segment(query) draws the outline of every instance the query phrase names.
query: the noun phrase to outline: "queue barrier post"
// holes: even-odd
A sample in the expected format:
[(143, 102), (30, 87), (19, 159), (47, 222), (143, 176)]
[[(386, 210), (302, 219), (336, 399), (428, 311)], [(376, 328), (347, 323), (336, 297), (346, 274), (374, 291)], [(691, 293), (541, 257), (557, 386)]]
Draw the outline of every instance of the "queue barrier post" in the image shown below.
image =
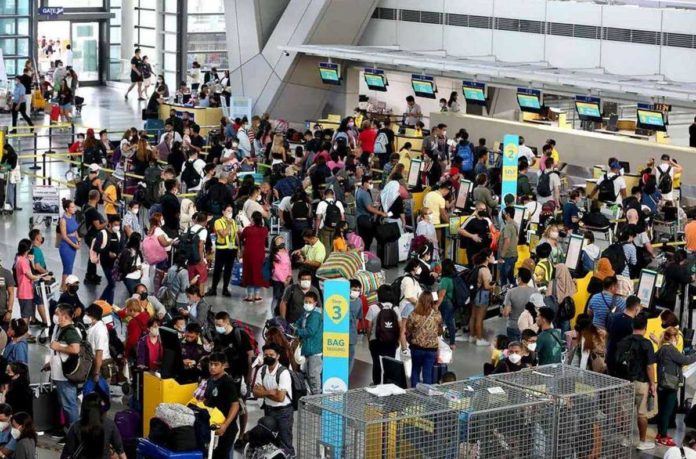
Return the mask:
[(36, 152), (37, 152), (38, 143), (37, 140), (37, 133), (35, 129), (33, 133), (34, 148), (34, 152), (33, 165), (28, 168), (32, 170), (38, 170), (42, 167), (38, 165)]
[(49, 140), (48, 139), (49, 144), (48, 149), (45, 153), (54, 153), (56, 152), (52, 150), (52, 144), (53, 128), (51, 124), (49, 124), (48, 132), (48, 136)]

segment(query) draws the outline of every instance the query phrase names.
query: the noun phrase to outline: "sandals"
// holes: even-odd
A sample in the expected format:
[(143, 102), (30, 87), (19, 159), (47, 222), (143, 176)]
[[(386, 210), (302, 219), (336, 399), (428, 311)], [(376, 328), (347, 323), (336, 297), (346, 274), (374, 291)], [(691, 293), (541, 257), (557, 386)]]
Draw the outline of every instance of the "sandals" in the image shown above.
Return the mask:
[(263, 299), (262, 297), (255, 297), (252, 301), (256, 302), (260, 302), (264, 300)]
[(246, 302), (254, 302), (254, 299), (252, 298), (244, 298), (243, 301)]

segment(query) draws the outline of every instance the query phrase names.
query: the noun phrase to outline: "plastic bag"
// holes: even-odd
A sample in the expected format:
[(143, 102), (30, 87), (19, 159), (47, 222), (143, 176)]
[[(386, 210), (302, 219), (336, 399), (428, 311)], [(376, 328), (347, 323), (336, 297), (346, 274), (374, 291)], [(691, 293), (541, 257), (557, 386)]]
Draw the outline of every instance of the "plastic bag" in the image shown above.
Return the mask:
[(453, 353), (450, 347), (444, 340), (441, 336), (438, 341), (437, 363), (450, 364), (452, 360)]
[(410, 351), (407, 347), (406, 349), (398, 349), (395, 356), (396, 360), (400, 361), (403, 363), (406, 379), (410, 379), (412, 372), (412, 361)]

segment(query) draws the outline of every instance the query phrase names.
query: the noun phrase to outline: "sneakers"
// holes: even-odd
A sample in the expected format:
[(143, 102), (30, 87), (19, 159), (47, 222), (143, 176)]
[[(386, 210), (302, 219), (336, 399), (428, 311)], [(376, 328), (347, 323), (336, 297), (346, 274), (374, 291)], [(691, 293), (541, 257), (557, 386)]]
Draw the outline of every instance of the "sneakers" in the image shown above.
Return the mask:
[(640, 441), (636, 447), (637, 450), (642, 451), (650, 450), (655, 448), (656, 447), (654, 442), (650, 441)]
[(657, 444), (668, 447), (672, 447), (676, 446), (676, 444), (672, 438), (668, 435), (664, 436), (657, 435), (655, 441)]
[(482, 346), (480, 347), (486, 346), (490, 346), (490, 342), (484, 339), (477, 339), (475, 342), (476, 346)]

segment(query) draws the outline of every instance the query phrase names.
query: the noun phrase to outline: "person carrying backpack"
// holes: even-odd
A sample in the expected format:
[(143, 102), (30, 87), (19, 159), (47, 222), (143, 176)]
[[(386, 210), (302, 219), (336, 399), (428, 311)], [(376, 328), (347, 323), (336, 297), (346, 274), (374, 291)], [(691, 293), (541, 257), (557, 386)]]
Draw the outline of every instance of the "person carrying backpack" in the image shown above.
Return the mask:
[(548, 157), (545, 162), (546, 166), (544, 171), (540, 172), (537, 189), (538, 202), (542, 205), (550, 201), (553, 201), (560, 205), (560, 191), (561, 185), (560, 174), (554, 167), (554, 163), (552, 158)]
[(304, 311), (303, 316), (294, 323), (296, 335), (302, 342), (301, 354), (306, 360), (306, 373), (309, 386), (312, 395), (322, 394), (322, 384), (321, 377), (323, 365), (322, 351), (323, 327), (323, 321), (322, 314), (317, 308), (319, 297), (313, 292), (307, 292), (304, 296)]
[(609, 164), (610, 171), (605, 173), (599, 180), (596, 187), (592, 191), (589, 196), (590, 200), (596, 195), (598, 195), (598, 199), (603, 202), (614, 203), (621, 205), (622, 199), (626, 197), (626, 184), (624, 179), (621, 175), (621, 165), (615, 158), (611, 158)]
[(667, 154), (663, 154), (661, 158), (661, 163), (655, 169), (655, 176), (658, 189), (662, 195), (663, 201), (674, 201), (673, 186), (674, 174), (682, 172), (683, 168)]
[(370, 306), (366, 315), (366, 319), (368, 323), (367, 330), (367, 334), (369, 341), (369, 347), (372, 358), (372, 380), (373, 384), (380, 384), (382, 379), (381, 356), (395, 357), (400, 337), (400, 308), (397, 306), (398, 300), (392, 287), (388, 285), (381, 285), (378, 290), (378, 303), (374, 304)]
[(460, 169), (463, 175), (469, 180), (473, 182), (474, 178), (474, 168), (475, 164), (474, 153), (474, 146), (469, 140), (469, 134), (464, 130), (460, 135), (460, 139), (456, 149), (456, 156), (462, 159), (462, 161)]
[(198, 212), (193, 216), (194, 225), (185, 233), (181, 235), (178, 249), (186, 258), (188, 262), (189, 280), (198, 275), (198, 283), (202, 288), (201, 294), (204, 294), (204, 290), (208, 277), (207, 261), (205, 255), (205, 243), (208, 237), (208, 232), (206, 227), (207, 215), (203, 212)]
[(199, 191), (204, 173), (206, 162), (198, 157), (198, 152), (194, 149), (190, 149), (188, 155), (188, 159), (185, 163), (181, 175), (181, 182), (185, 184), (188, 192)]
[(616, 377), (632, 382), (635, 390), (635, 407), (637, 411), (637, 422), (640, 441), (636, 448), (640, 450), (649, 450), (655, 448), (654, 441), (647, 441), (647, 433), (648, 419), (655, 416), (657, 404), (654, 399), (656, 395), (656, 383), (655, 379), (657, 359), (651, 341), (644, 337), (647, 327), (648, 319), (646, 314), (638, 314), (633, 320), (633, 334), (622, 339), (617, 346), (615, 367)]
[(317, 206), (316, 213), (315, 226), (318, 230), (318, 236), (326, 250), (326, 257), (330, 254), (332, 250), (335, 230), (339, 222), (345, 219), (345, 214), (343, 204), (335, 199), (334, 191), (331, 188), (324, 191), (324, 200), (320, 201)]

